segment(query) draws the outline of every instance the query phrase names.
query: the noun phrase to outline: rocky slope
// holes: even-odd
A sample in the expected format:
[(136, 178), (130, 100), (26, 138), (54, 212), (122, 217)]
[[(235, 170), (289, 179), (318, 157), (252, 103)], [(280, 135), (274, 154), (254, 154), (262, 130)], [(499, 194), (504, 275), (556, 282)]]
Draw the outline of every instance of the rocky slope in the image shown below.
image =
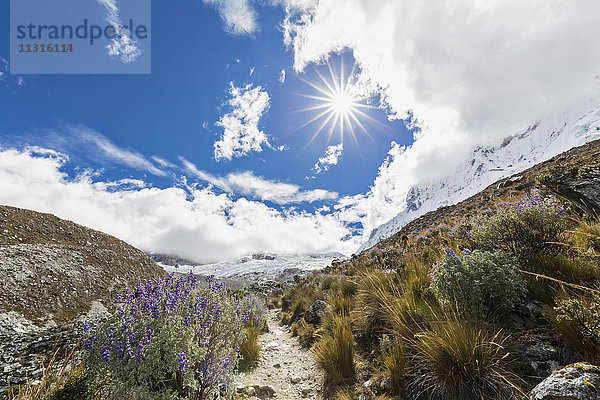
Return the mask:
[(402, 229), (405, 225), (428, 212), (456, 203), (474, 195), (492, 183), (524, 170), (572, 148), (600, 138), (600, 107), (597, 107), (582, 115), (561, 115), (541, 121), (505, 140), (496, 146), (475, 147), (466, 161), (455, 170), (436, 181), (422, 183), (411, 188), (406, 195), (405, 201), (401, 204), (395, 205), (399, 212), (395, 217), (372, 231), (369, 238), (361, 247), (361, 251), (371, 247)]
[(31, 320), (51, 319), (57, 323), (70, 321), (88, 311), (94, 300), (109, 304), (112, 295), (142, 280), (159, 276), (163, 271), (142, 252), (114, 237), (50, 215), (7, 206), (0, 206), (0, 274), (2, 278), (0, 296), (0, 311), (18, 311)]

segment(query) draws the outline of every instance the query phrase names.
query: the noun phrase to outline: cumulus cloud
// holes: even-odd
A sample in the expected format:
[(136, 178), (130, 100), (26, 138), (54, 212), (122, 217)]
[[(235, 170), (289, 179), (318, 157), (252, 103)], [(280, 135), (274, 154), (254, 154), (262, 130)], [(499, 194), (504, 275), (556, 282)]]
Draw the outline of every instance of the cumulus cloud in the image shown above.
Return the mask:
[(248, 0), (203, 0), (205, 4), (211, 5), (216, 8), (225, 24), (225, 30), (229, 33), (236, 35), (246, 35), (253, 34), (258, 28), (256, 21), (256, 12)]
[(328, 146), (324, 155), (325, 156), (320, 157), (317, 162), (314, 166), (312, 170), (317, 174), (326, 171), (333, 165), (337, 165), (338, 161), (342, 154), (343, 150), (343, 144), (341, 143), (337, 145)]
[(338, 198), (337, 193), (321, 189), (309, 190), (303, 190), (297, 185), (271, 180), (255, 175), (249, 171), (238, 172), (230, 173), (223, 177), (219, 177), (199, 169), (187, 159), (180, 157), (180, 159), (188, 173), (226, 192), (249, 197), (255, 199), (272, 202), (280, 205), (294, 203), (310, 203), (318, 201), (334, 200)]
[(282, 69), (280, 73), (279, 81), (280, 83), (284, 83), (286, 79), (286, 70), (284, 69)]
[(106, 47), (110, 56), (119, 57), (123, 63), (130, 63), (135, 61), (141, 55), (141, 51), (137, 46), (136, 41), (132, 38), (133, 34), (129, 29), (125, 28), (120, 18), (116, 0), (96, 0), (105, 9), (105, 20), (113, 26), (116, 34), (114, 38), (110, 39), (110, 43)]
[(306, 253), (330, 251), (351, 252), (357, 244), (342, 241), (350, 232), (335, 214), (298, 212), (291, 209), (277, 210), (262, 203), (243, 198), (235, 199), (225, 193), (216, 193), (210, 188), (201, 188), (183, 183), (181, 187), (153, 188), (138, 180), (124, 180), (113, 182), (94, 181), (93, 174), (86, 173), (70, 178), (62, 169), (69, 158), (51, 150), (29, 148), (24, 150), (0, 149), (0, 203), (47, 212), (114, 235), (143, 250), (174, 254), (205, 263), (224, 260), (258, 251), (285, 253)]
[(404, 118), (415, 131), (415, 142), (411, 147), (392, 144), (388, 158), (381, 166), (373, 187), (366, 198), (366, 232), (402, 211), (409, 188), (419, 182), (435, 180), (456, 168), (475, 145), (497, 145), (506, 137), (523, 130), (545, 116), (589, 106), (588, 100), (597, 102), (599, 96), (600, 50), (592, 39), (600, 36), (600, 25), (594, 20), (600, 12), (600, 3), (592, 0), (573, 2), (564, 0), (498, 1), (457, 0), (391, 1), (374, 3), (370, 0), (346, 0), (342, 2), (330, 0), (279, 0), (288, 10), (284, 25), (284, 39), (294, 52), (296, 70), (302, 70), (310, 63), (322, 61), (332, 54), (347, 49), (351, 50), (360, 68), (360, 80), (380, 89), (383, 106), (387, 108), (391, 118)]
[(241, 87), (237, 87), (230, 83), (230, 92), (231, 98), (228, 103), (232, 110), (220, 118), (216, 125), (224, 129), (220, 139), (214, 143), (214, 156), (217, 161), (225, 160), (230, 161), (235, 157), (241, 157), (253, 152), (261, 152), (264, 146), (272, 148), (265, 133), (259, 129), (258, 125), (261, 118), (270, 106), (270, 96), (260, 85), (255, 87), (251, 84)]

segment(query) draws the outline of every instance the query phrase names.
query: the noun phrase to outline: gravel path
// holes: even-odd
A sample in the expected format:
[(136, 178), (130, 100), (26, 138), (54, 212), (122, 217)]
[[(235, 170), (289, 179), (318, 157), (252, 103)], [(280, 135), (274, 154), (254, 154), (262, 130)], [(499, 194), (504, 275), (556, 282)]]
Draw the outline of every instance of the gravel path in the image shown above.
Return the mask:
[[(252, 371), (240, 374), (237, 380), (237, 388), (255, 387), (257, 393), (249, 399), (272, 398), (291, 400), (302, 399), (322, 399), (322, 375), (315, 362), (313, 354), (307, 349), (301, 347), (297, 338), (292, 337), (288, 327), (279, 325), (278, 310), (268, 310), (269, 332), (260, 336), (260, 343), (262, 347), (259, 365)], [(265, 387), (270, 386), (273, 390)]]

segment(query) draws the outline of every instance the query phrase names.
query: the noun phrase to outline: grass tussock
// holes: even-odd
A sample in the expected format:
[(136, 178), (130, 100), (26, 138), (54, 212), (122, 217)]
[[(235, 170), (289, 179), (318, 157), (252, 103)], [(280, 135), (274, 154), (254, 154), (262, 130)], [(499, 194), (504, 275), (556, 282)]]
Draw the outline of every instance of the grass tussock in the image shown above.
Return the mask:
[(591, 220), (579, 219), (575, 228), (569, 232), (570, 234), (570, 241), (577, 251), (583, 254), (594, 256), (600, 256), (600, 219)]
[(368, 270), (362, 273), (360, 282), (357, 291), (356, 305), (352, 314), (353, 322), (364, 344), (373, 343), (378, 342), (382, 335), (389, 327), (386, 323), (388, 319), (385, 307), (385, 302), (394, 297), (398, 288), (397, 282), (398, 278), (397, 274), (392, 271)]
[(348, 316), (334, 316), (332, 319), (332, 326), (311, 349), (315, 355), (318, 366), (322, 369), (325, 375), (325, 380), (327, 384), (336, 385), (348, 384), (354, 380), (356, 372), (354, 357), (354, 340)]
[(413, 394), (419, 398), (450, 400), (460, 399), (469, 400), (505, 400), (522, 398), (522, 393), (519, 388), (520, 380), (509, 369), (509, 354), (505, 348), (506, 337), (499, 331), (491, 333), (480, 324), (462, 319), (455, 313), (448, 312), (441, 315), (431, 329), (423, 332), (416, 336), (413, 343), (414, 357), (411, 366), (412, 378), (409, 385)]
[(295, 287), (285, 293), (281, 299), (282, 311), (288, 314), (284, 321), (284, 316), (282, 312), (282, 323), (289, 325), (294, 322), (298, 321), (303, 315), (306, 310), (317, 300), (325, 300), (325, 296), (321, 290), (313, 284), (307, 284)]
[(292, 335), (299, 338), (300, 343), (302, 347), (309, 348), (318, 338), (318, 334), (319, 330), (316, 328), (307, 324), (305, 320), (302, 318), (297, 322), (292, 323), (291, 327), (291, 331)]
[(408, 370), (408, 364), (409, 360), (407, 356), (405, 347), (400, 341), (392, 344), (389, 349), (382, 349), (384, 363), (391, 385), (391, 390), (393, 394), (401, 394), (404, 390), (406, 383), (406, 378)]
[(245, 331), (246, 334), (245, 339), (241, 344), (239, 348), (240, 359), (239, 366), (240, 371), (248, 371), (256, 367), (260, 358), (261, 347), (259, 343), (259, 337), (262, 330), (255, 326), (248, 326)]

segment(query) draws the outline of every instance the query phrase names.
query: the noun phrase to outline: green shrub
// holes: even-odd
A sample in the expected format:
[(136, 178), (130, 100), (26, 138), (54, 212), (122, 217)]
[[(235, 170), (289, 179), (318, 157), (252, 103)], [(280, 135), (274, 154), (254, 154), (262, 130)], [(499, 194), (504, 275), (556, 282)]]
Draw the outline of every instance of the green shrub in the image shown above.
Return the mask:
[(99, 382), (94, 379), (85, 368), (79, 366), (69, 372), (63, 381), (56, 385), (52, 386), (48, 394), (44, 396), (44, 400), (98, 400), (106, 398), (103, 394), (103, 389), (107, 382), (107, 379)]
[(461, 260), (452, 249), (446, 249), (446, 254), (438, 264), (434, 265), (432, 283), (432, 288), (439, 298), (449, 303), (456, 303), (456, 307), (479, 314), (485, 313), (493, 309), (504, 311), (511, 310), (525, 293), (525, 283), (512, 258), (501, 252), (465, 252)]
[(328, 384), (339, 385), (352, 381), (355, 376), (354, 351), (354, 340), (349, 320), (347, 316), (334, 316), (331, 332), (325, 332), (321, 338), (312, 348), (315, 355), (317, 363), (323, 371), (325, 375), (325, 380)]
[(84, 344), (86, 351), (85, 364), (95, 376), (111, 376), (111, 398), (149, 399), (186, 398), (203, 399), (212, 398), (221, 391), (229, 388), (232, 374), (238, 360), (237, 349), (244, 337), (243, 325), (247, 310), (242, 310), (223, 284), (216, 283), (212, 277), (207, 278), (208, 288), (201, 288), (195, 276), (190, 275), (177, 278), (172, 274), (167, 278), (138, 284), (136, 290), (127, 293), (119, 310), (113, 317), (95, 327), (89, 327)]
[(600, 361), (600, 295), (593, 293), (557, 300), (557, 305), (554, 309), (556, 313), (556, 325), (559, 331), (571, 346), (580, 352), (584, 356), (594, 362)]
[(506, 340), (499, 331), (494, 334), (489, 334), (473, 321), (461, 319), (459, 315), (447, 313), (440, 316), (432, 328), (421, 333), (415, 337), (412, 347), (415, 354), (411, 360), (410, 366), (411, 372), (409, 386), (414, 396), (437, 400), (497, 400), (520, 399), (524, 397), (517, 385), (519, 379), (509, 371), (508, 354), (505, 350), (504, 344)]
[(528, 195), (524, 196), (518, 203), (508, 203), (496, 210), (495, 214), (474, 224), (475, 228), (472, 234), (474, 242), (479, 249), (492, 251), (499, 250), (511, 253), (520, 259), (536, 254), (542, 253), (555, 255), (559, 252), (566, 226), (566, 219), (563, 206), (552, 196), (541, 198), (538, 191), (533, 191)]

